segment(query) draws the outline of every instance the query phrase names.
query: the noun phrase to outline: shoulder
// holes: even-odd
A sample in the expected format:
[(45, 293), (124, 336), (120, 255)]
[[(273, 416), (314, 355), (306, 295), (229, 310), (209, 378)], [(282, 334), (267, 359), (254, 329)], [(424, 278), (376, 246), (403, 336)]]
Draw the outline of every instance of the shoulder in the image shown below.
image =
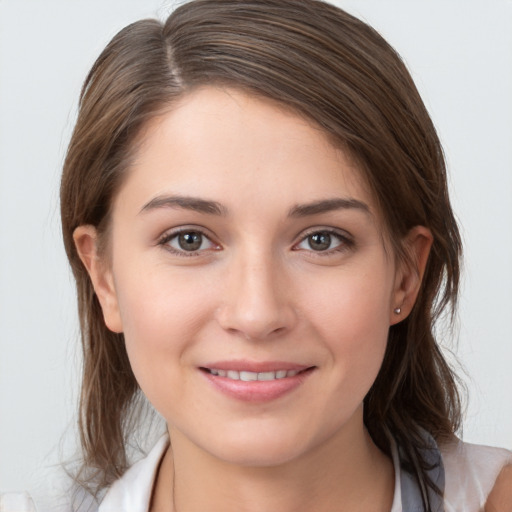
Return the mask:
[(44, 474), (45, 478), (41, 485), (27, 492), (0, 493), (0, 512), (101, 512), (144, 511), (148, 509), (156, 473), (159, 463), (169, 444), (168, 436), (164, 435), (156, 443), (147, 456), (132, 465), (121, 478), (114, 482), (106, 492), (100, 503), (86, 490), (60, 472)]
[(36, 510), (33, 500), (29, 494), (25, 492), (12, 492), (8, 493), (0, 493), (0, 512), (35, 512)]
[(485, 512), (510, 512), (512, 509), (512, 465), (509, 464), (502, 469), (490, 494), (487, 499), (485, 507)]
[(64, 473), (59, 468), (54, 471), (45, 471), (41, 476), (41, 482), (35, 482), (33, 487), (29, 491), (17, 492), (4, 492), (0, 493), (0, 512), (97, 512), (97, 503), (93, 496), (80, 486), (73, 481)]
[(446, 512), (461, 510), (482, 510), (484, 505), (500, 474), (504, 467), (512, 463), (512, 452), (505, 449), (467, 443), (455, 439), (450, 442), (440, 446), (445, 472), (445, 502)]

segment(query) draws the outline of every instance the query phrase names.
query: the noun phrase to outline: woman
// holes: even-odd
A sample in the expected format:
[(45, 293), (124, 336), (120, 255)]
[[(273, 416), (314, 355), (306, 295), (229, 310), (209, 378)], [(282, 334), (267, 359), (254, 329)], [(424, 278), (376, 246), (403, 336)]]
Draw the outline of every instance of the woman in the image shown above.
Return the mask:
[[(456, 301), (459, 278), (460, 239), (448, 198), (442, 151), (434, 127), (406, 69), (393, 49), (371, 28), (330, 5), (314, 1), (196, 1), (180, 6), (165, 24), (145, 20), (120, 31), (98, 59), (85, 82), (77, 123), (64, 168), (61, 197), (64, 240), (77, 282), (85, 359), (80, 421), (85, 464), (79, 476), (101, 499), (99, 510), (310, 510), (481, 510), (510, 453), (464, 445), (454, 437), (461, 420), (455, 378), (439, 350), (433, 334), (433, 321)], [(166, 421), (168, 432), (146, 458), (128, 469), (126, 449), (142, 392)], [(507, 489), (506, 470), (499, 479), (501, 489)], [(506, 498), (491, 505), (507, 511)]]

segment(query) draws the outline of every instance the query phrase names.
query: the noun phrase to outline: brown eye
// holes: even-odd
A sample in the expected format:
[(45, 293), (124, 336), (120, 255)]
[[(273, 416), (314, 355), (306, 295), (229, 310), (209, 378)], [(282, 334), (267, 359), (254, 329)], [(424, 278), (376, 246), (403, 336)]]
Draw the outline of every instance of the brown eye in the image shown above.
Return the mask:
[(192, 256), (205, 251), (218, 249), (219, 247), (208, 238), (205, 234), (200, 231), (194, 230), (189, 230), (185, 229), (185, 230), (168, 234), (160, 241), (160, 245), (164, 246), (176, 255), (187, 255)]
[(312, 250), (319, 251), (323, 251), (327, 250), (331, 248), (332, 238), (330, 233), (322, 232), (316, 233), (311, 235), (307, 238), (309, 246)]
[(305, 235), (300, 242), (295, 246), (295, 250), (310, 251), (318, 253), (325, 253), (326, 256), (334, 252), (339, 252), (352, 247), (353, 243), (351, 239), (348, 236), (336, 231), (328, 230), (319, 230), (317, 231), (310, 231), (310, 233)]
[(200, 249), (202, 245), (203, 241), (203, 234), (196, 232), (187, 232), (178, 234), (177, 240), (179, 248), (185, 251), (196, 251)]

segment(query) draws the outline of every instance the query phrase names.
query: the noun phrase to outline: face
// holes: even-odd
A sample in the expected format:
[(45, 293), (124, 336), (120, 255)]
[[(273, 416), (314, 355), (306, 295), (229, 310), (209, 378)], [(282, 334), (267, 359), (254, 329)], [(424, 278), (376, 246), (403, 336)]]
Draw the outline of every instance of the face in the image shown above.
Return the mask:
[(331, 145), (323, 133), (300, 117), (263, 100), (233, 90), (203, 88), (188, 95), (168, 113), (151, 122), (144, 134), (140, 151), (113, 205), (109, 262), (103, 273), (91, 272), (108, 327), (123, 333), (133, 371), (144, 393), (168, 423), (171, 434), (180, 435), (201, 450), (224, 460), (245, 464), (277, 464), (297, 458), (351, 429), (363, 429), (361, 404), (378, 373), (383, 358), (390, 324), (397, 320), (393, 310), (405, 302), (404, 278), (384, 240), (382, 220), (357, 168), (343, 152)]

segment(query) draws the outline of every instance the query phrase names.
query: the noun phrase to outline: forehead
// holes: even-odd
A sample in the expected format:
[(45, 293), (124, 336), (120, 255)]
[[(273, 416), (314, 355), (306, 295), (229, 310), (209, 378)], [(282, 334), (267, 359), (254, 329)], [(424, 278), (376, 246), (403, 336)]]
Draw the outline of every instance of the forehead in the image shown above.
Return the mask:
[(333, 144), (321, 129), (301, 116), (271, 101), (233, 89), (209, 87), (196, 90), (183, 97), (166, 112), (151, 121), (141, 134), (136, 154), (118, 199), (129, 194), (134, 206), (140, 208), (153, 197), (164, 194), (205, 196), (218, 202), (259, 209), (280, 204), (287, 209), (294, 203), (301, 203), (341, 196), (354, 198), (368, 204), (373, 214), (378, 216), (374, 202), (362, 177), (360, 170), (348, 153)]

